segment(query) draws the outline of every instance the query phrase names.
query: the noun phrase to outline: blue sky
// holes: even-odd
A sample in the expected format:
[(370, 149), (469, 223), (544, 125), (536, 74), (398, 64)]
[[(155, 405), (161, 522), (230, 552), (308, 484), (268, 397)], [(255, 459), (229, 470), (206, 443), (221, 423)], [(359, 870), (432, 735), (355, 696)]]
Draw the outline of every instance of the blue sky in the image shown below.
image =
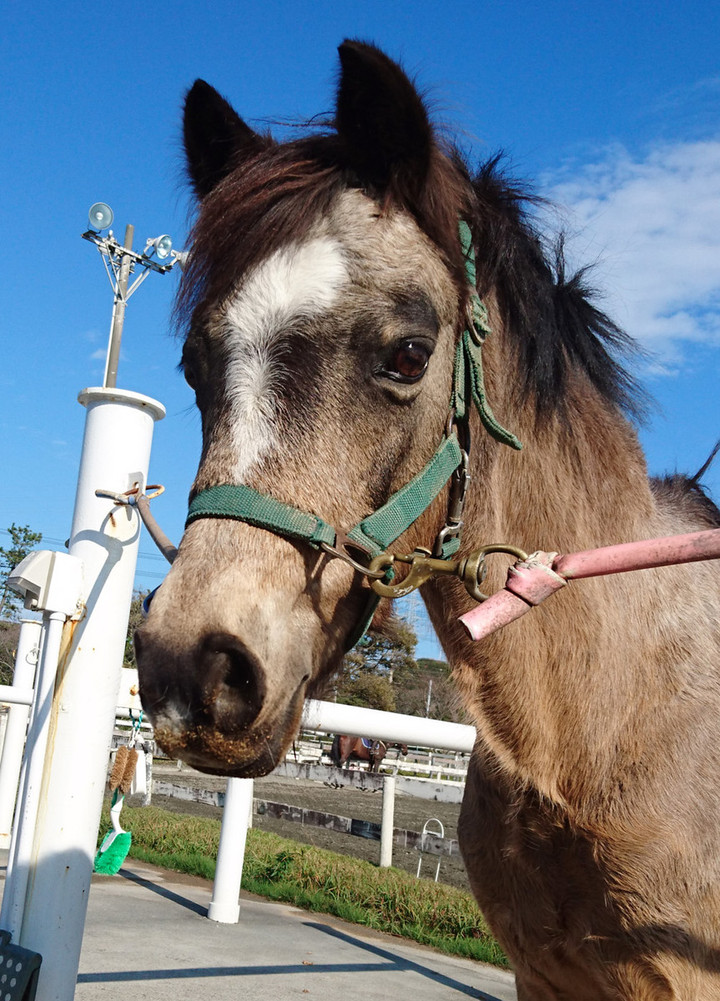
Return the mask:
[[(6, 476), (0, 504), (0, 546), (11, 521), (42, 531), (49, 547), (59, 546), (69, 533), (84, 415), (75, 397), (80, 389), (102, 382), (111, 306), (111, 292), (95, 248), (80, 239), (91, 203), (102, 199), (114, 207), (116, 236), (132, 221), (137, 245), (166, 231), (182, 246), (190, 215), (179, 140), (182, 96), (197, 76), (212, 82), (250, 122), (304, 119), (332, 108), (339, 42), (346, 36), (373, 40), (399, 59), (429, 95), (436, 118), (455, 134), (473, 162), (503, 148), (514, 170), (561, 206), (545, 213), (547, 227), (568, 229), (572, 259), (596, 264), (595, 282), (606, 292), (604, 304), (652, 354), (639, 373), (658, 403), (642, 436), (651, 471), (697, 471), (720, 433), (720, 46), (720, 7), (707, 1), (635, 3), (363, 1), (170, 2), (131, 6), (5, 0), (0, 15), (2, 234), (0, 417)], [(118, 385), (162, 400), (169, 412), (156, 431), (150, 479), (167, 487), (154, 509), (169, 535), (178, 540), (199, 450), (199, 426), (191, 393), (175, 369), (180, 353), (168, 323), (176, 277), (153, 275), (128, 305)], [(136, 581), (141, 588), (159, 584), (165, 566), (145, 537)], [(720, 501), (720, 460), (704, 481)]]

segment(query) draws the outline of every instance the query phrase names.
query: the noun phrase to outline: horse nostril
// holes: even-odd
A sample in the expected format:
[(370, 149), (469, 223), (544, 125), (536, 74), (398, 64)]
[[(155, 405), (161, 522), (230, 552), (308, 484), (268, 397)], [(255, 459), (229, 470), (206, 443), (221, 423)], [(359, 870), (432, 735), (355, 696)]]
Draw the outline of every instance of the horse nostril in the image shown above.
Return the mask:
[(214, 725), (224, 732), (234, 732), (248, 726), (258, 715), (264, 702), (266, 691), (264, 672), (257, 658), (235, 637), (230, 634), (218, 633), (206, 637), (203, 643), (201, 653), (202, 666), (205, 673), (205, 710), (212, 717)]

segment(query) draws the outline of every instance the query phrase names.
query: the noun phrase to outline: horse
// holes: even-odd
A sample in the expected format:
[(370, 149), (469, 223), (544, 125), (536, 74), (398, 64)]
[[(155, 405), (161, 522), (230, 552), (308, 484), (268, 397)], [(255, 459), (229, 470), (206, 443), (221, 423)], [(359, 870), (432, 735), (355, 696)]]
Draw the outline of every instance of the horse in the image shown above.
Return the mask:
[[(231, 776), (262, 776), (281, 761), (297, 729), (305, 697), (319, 697), (372, 611), (376, 592), (416, 569), (456, 558), (466, 567), (481, 543), (565, 552), (719, 526), (720, 513), (691, 477), (649, 478), (635, 428), (645, 400), (625, 366), (631, 340), (598, 308), (586, 272), (570, 273), (560, 247), (550, 251), (533, 222), (533, 195), (494, 156), (474, 172), (432, 123), (425, 102), (399, 64), (373, 45), (351, 40), (339, 46), (340, 74), (333, 118), (283, 142), (251, 128), (207, 82), (196, 81), (185, 100), (184, 144), (198, 211), (175, 312), (183, 334), (182, 367), (202, 416), (202, 452), (178, 555), (136, 636), (141, 696), (162, 748), (203, 771)], [(459, 839), (473, 893), (514, 968), (519, 1001), (720, 1000), (720, 694), (717, 568), (708, 562), (575, 582), (523, 618), (475, 645), (457, 621), (485, 593), (501, 588), (508, 560), (492, 548), (468, 580), (420, 574), (421, 593), (476, 731), (459, 826)]]
[(403, 754), (407, 754), (407, 745), (392, 743), (376, 739), (364, 738), (345, 735), (336, 735), (333, 740), (330, 753), (331, 760), (336, 767), (343, 767), (350, 759), (369, 762), (368, 772), (378, 773), (380, 765), (386, 756), (389, 748), (396, 748)]

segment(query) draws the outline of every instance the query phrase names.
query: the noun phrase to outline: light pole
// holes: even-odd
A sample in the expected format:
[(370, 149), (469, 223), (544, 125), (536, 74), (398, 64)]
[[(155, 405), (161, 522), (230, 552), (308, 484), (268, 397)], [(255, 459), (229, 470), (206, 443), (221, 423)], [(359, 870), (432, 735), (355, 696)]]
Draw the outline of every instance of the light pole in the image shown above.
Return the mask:
[[(100, 252), (113, 292), (113, 308), (103, 384), (103, 388), (114, 388), (117, 384), (117, 372), (126, 305), (131, 296), (145, 280), (152, 271), (166, 275), (178, 262), (182, 267), (186, 254), (172, 249), (172, 239), (166, 234), (148, 240), (142, 253), (133, 252), (134, 227), (127, 224), (123, 245), (117, 241), (110, 227), (114, 217), (112, 210), (106, 203), (96, 202), (89, 211), (89, 229), (82, 234), (83, 238), (95, 244)], [(136, 270), (140, 270), (130, 286), (129, 280)], [(108, 231), (106, 235), (101, 235), (104, 230)]]

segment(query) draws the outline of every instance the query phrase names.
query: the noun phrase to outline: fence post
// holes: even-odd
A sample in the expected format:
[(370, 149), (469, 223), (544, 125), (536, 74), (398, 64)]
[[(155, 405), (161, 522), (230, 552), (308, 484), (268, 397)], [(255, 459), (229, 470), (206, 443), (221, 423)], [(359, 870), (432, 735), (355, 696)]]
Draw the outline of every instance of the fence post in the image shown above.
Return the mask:
[[(10, 841), (10, 835), (17, 794), (26, 731), (31, 707), (22, 705), (10, 705), (0, 763), (0, 848), (8, 848)], [(22, 619), (21, 624), (13, 678), (13, 685), (19, 688), (33, 688), (35, 673), (38, 661), (42, 624), (40, 620)]]
[(394, 812), (396, 779), (395, 775), (385, 775), (383, 779), (383, 792), (380, 853), (380, 867), (390, 867), (392, 863), (392, 857), (394, 826)]
[(150, 806), (152, 799), (153, 767), (153, 761), (154, 739), (144, 741), (146, 777), (146, 788), (142, 804), (144, 806)]
[(66, 611), (44, 611), (43, 621), (42, 657), (38, 668), (36, 685), (20, 779), (20, 790), (9, 852), (6, 882), (0, 912), (0, 922), (17, 944), (21, 931), (27, 891), (31, 876), (33, 845), (37, 819), (43, 804), (42, 782), (46, 750), (50, 736), (53, 689), (66, 619)]
[(230, 778), (227, 783), (212, 899), (208, 909), (208, 919), (221, 923), (237, 923), (239, 918), (239, 899), (249, 816), (252, 809), (253, 791), (253, 779)]

